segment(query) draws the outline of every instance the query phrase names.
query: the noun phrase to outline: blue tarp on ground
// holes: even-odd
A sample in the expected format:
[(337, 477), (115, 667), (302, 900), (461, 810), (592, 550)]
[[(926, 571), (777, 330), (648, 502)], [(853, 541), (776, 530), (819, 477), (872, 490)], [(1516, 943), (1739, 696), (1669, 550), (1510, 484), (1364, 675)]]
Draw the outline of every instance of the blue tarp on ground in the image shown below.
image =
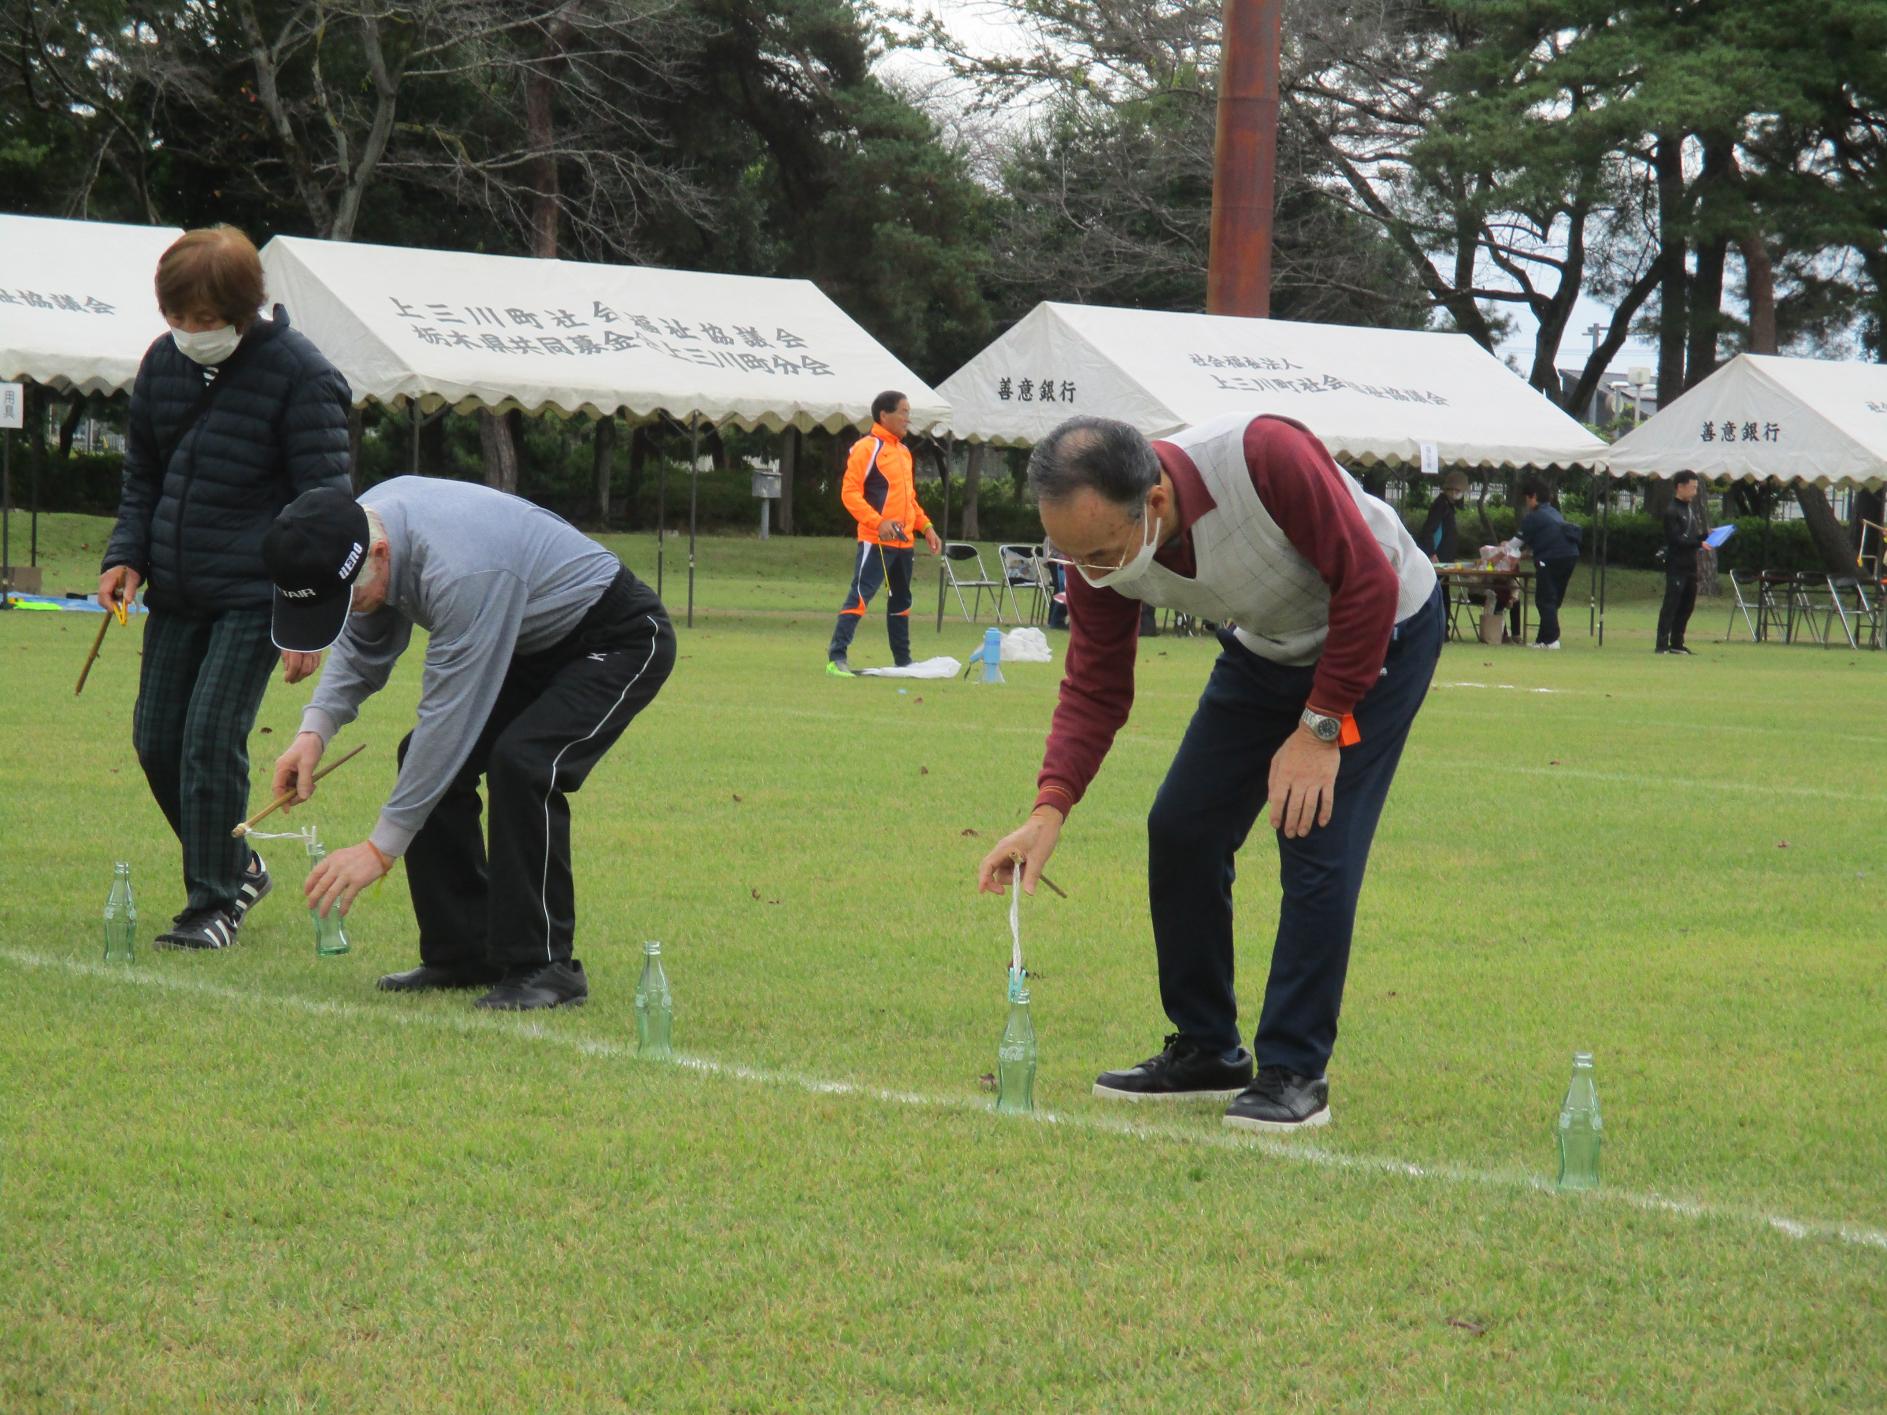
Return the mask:
[[(73, 598), (13, 593), (8, 596), (14, 608), (25, 610), (46, 611), (69, 611), (99, 613), (105, 612), (94, 598)], [(134, 614), (145, 613), (142, 604), (134, 602), (127, 612)]]

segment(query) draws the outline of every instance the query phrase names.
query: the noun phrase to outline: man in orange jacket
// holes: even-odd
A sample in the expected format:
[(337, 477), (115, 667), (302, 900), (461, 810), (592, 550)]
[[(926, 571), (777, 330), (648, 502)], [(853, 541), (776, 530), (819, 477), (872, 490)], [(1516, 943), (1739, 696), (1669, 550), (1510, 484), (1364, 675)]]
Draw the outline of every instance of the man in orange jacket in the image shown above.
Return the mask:
[(904, 439), (910, 420), (909, 400), (900, 392), (886, 391), (873, 399), (871, 431), (852, 446), (842, 486), (842, 501), (858, 523), (852, 580), (828, 647), (828, 675), (851, 676), (847, 653), (866, 605), (881, 583), (888, 582), (887, 627), (894, 663), (901, 667), (911, 662), (909, 622), (915, 532), (923, 535), (932, 554), (941, 553), (941, 543), (916, 496), (912, 458)]

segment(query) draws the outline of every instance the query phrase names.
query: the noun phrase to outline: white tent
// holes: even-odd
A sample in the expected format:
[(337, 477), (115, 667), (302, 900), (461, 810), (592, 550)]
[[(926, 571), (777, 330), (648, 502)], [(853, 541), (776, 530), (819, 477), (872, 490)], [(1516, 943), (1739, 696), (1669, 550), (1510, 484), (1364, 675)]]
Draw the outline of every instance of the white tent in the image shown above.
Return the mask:
[(1229, 412), (1278, 413), (1304, 422), (1338, 458), (1354, 465), (1390, 462), (1496, 468), (1548, 468), (1597, 463), (1605, 445), (1465, 335), (1044, 303), (943, 383), (939, 390), (953, 409), (948, 431), (965, 440), (1029, 446), (1066, 417), (1084, 413), (1120, 418), (1153, 437)]
[(176, 229), (0, 214), (0, 381), (29, 380), (61, 392), (114, 393), (129, 390), (146, 349), (167, 327), (156, 305), (154, 278), (160, 254), (183, 233)]
[(872, 397), (887, 388), (907, 392), (919, 432), (943, 420), (949, 410), (935, 394), (810, 282), (276, 237), (262, 252), (270, 294), (347, 377), (359, 402), (500, 409), (672, 417), (751, 427), (837, 430), (866, 418)]
[(1887, 478), (1887, 365), (1740, 354), (1611, 446), (1605, 461), (1613, 476), (1644, 475), (1667, 478), (1689, 470), (1706, 479), (1731, 478), (1813, 483), (1824, 487), (1847, 483), (1876, 487)]

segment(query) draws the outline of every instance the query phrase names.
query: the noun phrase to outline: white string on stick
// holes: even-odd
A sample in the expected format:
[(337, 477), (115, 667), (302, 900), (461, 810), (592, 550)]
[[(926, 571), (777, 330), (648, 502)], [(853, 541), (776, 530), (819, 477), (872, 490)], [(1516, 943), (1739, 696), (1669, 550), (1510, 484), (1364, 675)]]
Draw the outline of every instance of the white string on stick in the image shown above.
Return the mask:
[(1011, 900), (1009, 921), (1012, 935), (1012, 960), (1011, 965), (1012, 983), (1018, 983), (1024, 972), (1022, 948), (1020, 942), (1020, 929), (1019, 916), (1021, 891), (1020, 882), (1020, 866), (1014, 873), (1011, 885)]
[(315, 826), (311, 824), (290, 832), (269, 833), (251, 829), (245, 833), (245, 838), (260, 840), (300, 840), (307, 844), (315, 842), (318, 838)]

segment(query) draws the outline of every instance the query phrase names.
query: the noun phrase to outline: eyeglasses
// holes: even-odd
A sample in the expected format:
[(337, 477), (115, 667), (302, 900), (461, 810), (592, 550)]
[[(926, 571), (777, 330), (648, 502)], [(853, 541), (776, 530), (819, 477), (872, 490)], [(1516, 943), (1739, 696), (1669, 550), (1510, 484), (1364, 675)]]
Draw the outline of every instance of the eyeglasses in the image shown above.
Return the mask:
[[(1081, 562), (1066, 556), (1054, 555), (1044, 557), (1047, 563), (1076, 569), (1092, 577), (1111, 575), (1127, 566), (1139, 552), (1140, 545), (1131, 544), (1123, 550), (1115, 563), (1103, 565)], [(1146, 534), (1146, 518), (1144, 514), (1132, 524), (1143, 538)]]
[(1126, 565), (1126, 559), (1110, 565), (1095, 565), (1059, 556), (1050, 556), (1045, 558), (1047, 563), (1063, 567), (1076, 569), (1091, 577), (1101, 577), (1115, 573)]

